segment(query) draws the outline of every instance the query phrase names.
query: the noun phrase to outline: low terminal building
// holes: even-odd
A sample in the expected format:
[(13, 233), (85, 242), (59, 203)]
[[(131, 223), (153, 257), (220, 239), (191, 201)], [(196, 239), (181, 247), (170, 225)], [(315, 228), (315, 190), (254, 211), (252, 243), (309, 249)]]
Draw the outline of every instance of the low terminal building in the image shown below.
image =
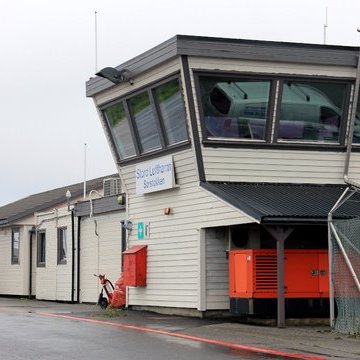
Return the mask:
[[(327, 215), (345, 188), (344, 175), (360, 181), (360, 121), (356, 117), (354, 128), (350, 128), (356, 81), (359, 49), (355, 47), (273, 42), (187, 36), (179, 35), (114, 68), (107, 67), (86, 83), (87, 96), (94, 100), (126, 193), (127, 248), (143, 244), (147, 249), (146, 286), (129, 286), (128, 303), (131, 307), (198, 315), (213, 311), (230, 311), (240, 314), (273, 314), (281, 296), (288, 314), (323, 313), (327, 311), (329, 291), (327, 252), (328, 244)], [(358, 215), (360, 209), (357, 201), (342, 207), (333, 216), (346, 218)], [(347, 157), (347, 146), (352, 141), (351, 157)]]

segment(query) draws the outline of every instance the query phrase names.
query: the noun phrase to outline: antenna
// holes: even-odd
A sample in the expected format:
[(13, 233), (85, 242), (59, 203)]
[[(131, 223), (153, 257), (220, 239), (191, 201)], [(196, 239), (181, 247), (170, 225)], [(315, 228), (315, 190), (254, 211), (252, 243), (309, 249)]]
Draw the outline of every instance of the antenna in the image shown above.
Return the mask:
[(95, 73), (97, 73), (98, 69), (98, 57), (97, 40), (97, 11), (95, 11), (94, 15), (95, 27), (94, 31), (95, 31), (95, 49)]
[(326, 40), (328, 24), (328, 7), (326, 7), (325, 12), (325, 16), (324, 31), (324, 35), (323, 33), (324, 39), (324, 45), (326, 45)]
[(86, 155), (87, 149), (87, 145), (85, 142), (84, 147), (84, 181), (83, 194), (83, 198), (86, 199), (86, 190), (87, 192), (86, 185)]

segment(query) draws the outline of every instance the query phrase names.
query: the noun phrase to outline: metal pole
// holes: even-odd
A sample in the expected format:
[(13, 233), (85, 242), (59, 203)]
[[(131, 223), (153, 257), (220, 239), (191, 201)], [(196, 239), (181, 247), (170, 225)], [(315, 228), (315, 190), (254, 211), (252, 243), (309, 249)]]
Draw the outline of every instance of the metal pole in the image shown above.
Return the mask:
[(86, 199), (86, 191), (87, 193), (86, 184), (86, 155), (87, 149), (87, 145), (85, 142), (84, 147), (84, 183), (83, 194), (83, 198)]
[(98, 34), (97, 27), (97, 11), (95, 11), (95, 35), (95, 54), (95, 73), (99, 72), (98, 71), (98, 43), (97, 36), (98, 38), (97, 32)]
[[(348, 177), (350, 160), (352, 146), (354, 127), (356, 115), (358, 100), (359, 93), (360, 79), (360, 46), (359, 48), (356, 77), (355, 83), (355, 87), (352, 105), (351, 116), (351, 118), (349, 128), (349, 133), (347, 139), (347, 143), (346, 154), (344, 170), (344, 178)], [(360, 31), (360, 29), (357, 30)]]
[(278, 294), (277, 305), (277, 327), (285, 327), (285, 301), (284, 296), (285, 298), (284, 289), (284, 239), (277, 239), (277, 283), (278, 291), (277, 289)]

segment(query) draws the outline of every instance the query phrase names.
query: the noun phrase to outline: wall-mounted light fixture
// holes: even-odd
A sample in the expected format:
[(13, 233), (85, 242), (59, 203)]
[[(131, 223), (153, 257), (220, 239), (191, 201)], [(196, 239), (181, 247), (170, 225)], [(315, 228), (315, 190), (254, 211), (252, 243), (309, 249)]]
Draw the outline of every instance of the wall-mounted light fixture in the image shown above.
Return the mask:
[(70, 200), (72, 195), (71, 194), (70, 190), (67, 190), (65, 195), (67, 200), (68, 211), (72, 210), (70, 208)]
[(110, 67), (106, 67), (96, 73), (96, 75), (104, 78), (114, 83), (114, 84), (118, 84), (125, 81), (129, 81), (131, 85), (133, 84), (133, 80), (129, 78), (129, 71), (125, 69), (121, 70), (118, 70), (114, 68)]
[(164, 208), (164, 215), (170, 215), (171, 213), (171, 208), (167, 207), (169, 208)]

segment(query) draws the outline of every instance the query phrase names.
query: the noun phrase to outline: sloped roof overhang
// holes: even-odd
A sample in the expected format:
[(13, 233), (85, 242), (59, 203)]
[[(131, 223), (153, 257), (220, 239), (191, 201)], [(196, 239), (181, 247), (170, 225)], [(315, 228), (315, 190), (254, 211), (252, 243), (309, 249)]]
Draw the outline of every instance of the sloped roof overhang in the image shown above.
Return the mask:
[[(326, 224), (327, 220), (328, 214), (338, 199), (345, 189), (347, 185), (311, 184), (260, 183), (210, 182), (202, 182), (201, 186), (256, 220), (261, 224), (275, 225), (290, 224)], [(356, 193), (355, 195), (336, 211), (333, 215), (333, 219), (340, 219), (360, 217), (360, 194)]]

